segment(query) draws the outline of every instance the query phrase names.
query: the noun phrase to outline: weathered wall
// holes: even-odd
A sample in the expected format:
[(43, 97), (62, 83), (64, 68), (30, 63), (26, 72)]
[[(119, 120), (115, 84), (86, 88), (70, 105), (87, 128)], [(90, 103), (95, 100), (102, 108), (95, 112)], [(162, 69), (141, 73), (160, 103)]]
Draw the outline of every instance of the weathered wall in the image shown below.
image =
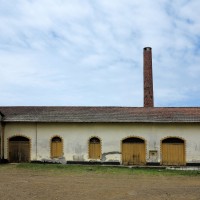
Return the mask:
[(35, 160), (50, 159), (50, 141), (53, 136), (60, 136), (63, 140), (64, 144), (63, 151), (65, 160), (81, 160), (88, 161), (88, 140), (93, 136), (97, 136), (101, 139), (102, 145), (102, 161), (121, 161), (121, 140), (130, 136), (142, 137), (146, 142), (146, 158), (147, 162), (160, 162), (161, 157), (160, 148), (160, 143), (163, 138), (170, 137), (179, 137), (185, 140), (186, 144), (186, 162), (196, 162), (200, 163), (200, 124), (157, 124), (135, 123), (69, 123), (7, 123), (5, 127), (5, 158), (7, 158), (8, 152), (8, 139), (13, 136), (18, 135), (26, 136), (31, 139), (31, 160)]

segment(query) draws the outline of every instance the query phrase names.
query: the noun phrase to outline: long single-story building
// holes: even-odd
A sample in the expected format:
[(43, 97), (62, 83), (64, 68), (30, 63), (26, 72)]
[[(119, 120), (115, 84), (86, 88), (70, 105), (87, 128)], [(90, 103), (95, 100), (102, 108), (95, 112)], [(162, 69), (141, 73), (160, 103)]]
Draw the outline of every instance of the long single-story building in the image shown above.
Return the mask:
[(6, 160), (10, 162), (23, 162), (40, 161), (72, 163), (85, 163), (89, 162), (110, 163), (117, 163), (125, 165), (200, 165), (200, 107), (154, 107), (153, 98), (152, 59), (152, 52), (150, 47), (145, 47), (144, 52), (144, 107), (71, 107), (67, 106), (61, 107), (29, 106), (14, 106), (8, 107), (4, 106), (0, 106), (0, 151), (1, 161)]

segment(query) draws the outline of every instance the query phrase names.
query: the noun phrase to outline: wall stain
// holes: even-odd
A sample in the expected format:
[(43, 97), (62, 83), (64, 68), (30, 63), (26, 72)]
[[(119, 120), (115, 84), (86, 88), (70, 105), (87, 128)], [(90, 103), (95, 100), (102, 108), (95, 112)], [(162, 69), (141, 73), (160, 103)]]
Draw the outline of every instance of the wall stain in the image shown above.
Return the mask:
[[(116, 154), (121, 155), (121, 152), (115, 151), (111, 151), (113, 152), (107, 152), (102, 154), (102, 156), (101, 161), (105, 162), (106, 160), (106, 156), (111, 155), (115, 155)], [(112, 160), (115, 161), (119, 161), (117, 160)]]

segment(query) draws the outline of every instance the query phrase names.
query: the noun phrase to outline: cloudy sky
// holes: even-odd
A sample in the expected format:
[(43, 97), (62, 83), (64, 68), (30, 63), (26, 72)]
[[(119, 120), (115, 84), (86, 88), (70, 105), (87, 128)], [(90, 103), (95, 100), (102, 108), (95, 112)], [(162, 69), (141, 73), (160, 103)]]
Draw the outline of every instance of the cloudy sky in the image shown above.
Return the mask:
[(21, 105), (84, 106), (143, 106), (143, 47), (152, 46), (153, 60), (154, 92), (155, 106), (200, 106), (200, 16), (199, 12), (200, 0), (157, 0), (153, 1), (145, 0), (138, 1), (134, 0), (18, 0), (12, 1), (0, 0), (0, 105), (5, 106)]

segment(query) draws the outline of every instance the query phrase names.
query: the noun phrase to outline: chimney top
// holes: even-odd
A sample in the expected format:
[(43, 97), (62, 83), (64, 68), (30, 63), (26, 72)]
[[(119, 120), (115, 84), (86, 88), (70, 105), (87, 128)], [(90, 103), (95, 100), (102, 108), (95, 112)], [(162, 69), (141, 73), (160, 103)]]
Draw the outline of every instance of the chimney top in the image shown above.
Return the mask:
[(145, 46), (144, 51), (151, 51), (151, 47), (146, 47)]

